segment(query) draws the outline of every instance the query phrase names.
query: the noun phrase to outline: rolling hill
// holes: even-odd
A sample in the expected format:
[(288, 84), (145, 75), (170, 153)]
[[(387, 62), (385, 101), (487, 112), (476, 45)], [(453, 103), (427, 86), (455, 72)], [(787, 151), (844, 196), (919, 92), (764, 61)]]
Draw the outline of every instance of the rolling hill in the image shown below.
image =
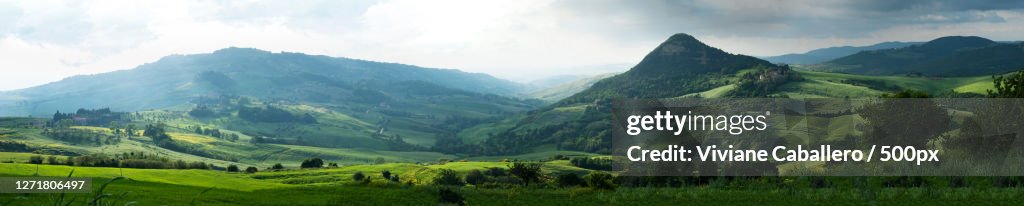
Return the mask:
[[(766, 61), (745, 55), (731, 54), (704, 44), (688, 34), (675, 34), (645, 56), (643, 60), (627, 72), (600, 80), (587, 89), (539, 110), (532, 111), (527, 114), (514, 116), (500, 122), (472, 128), (459, 134), (468, 135), (476, 135), (487, 134), (488, 138), (480, 143), (483, 148), (477, 148), (459, 145), (464, 143), (459, 141), (451, 142), (446, 148), (453, 152), (496, 154), (539, 152), (554, 150), (572, 150), (594, 152), (605, 152), (610, 146), (611, 133), (610, 128), (611, 100), (618, 98), (662, 98), (677, 97), (733, 84), (752, 83), (742, 85), (761, 85), (766, 82), (772, 82), (777, 77), (770, 75), (764, 81), (752, 80), (754, 74), (766, 74), (765, 71), (782, 76), (790, 72), (788, 68), (778, 66)], [(473, 142), (476, 137), (466, 137), (467, 141)]]
[[(147, 125), (165, 125), (169, 132), (192, 133), (196, 128), (217, 129), (226, 134), (237, 134), (240, 141), (227, 141), (218, 135), (194, 132), (211, 142), (175, 140), (185, 146), (166, 148), (168, 156), (185, 157), (190, 155), (223, 160), (258, 162), (280, 159), (294, 160), (314, 156), (323, 156), (338, 160), (370, 161), (374, 151), (426, 151), (442, 134), (455, 133), (464, 128), (539, 107), (542, 102), (509, 97), (520, 89), (520, 85), (483, 74), (467, 73), (456, 70), (423, 68), (415, 66), (293, 53), (273, 53), (254, 49), (228, 48), (208, 54), (172, 56), (133, 69), (94, 75), (72, 77), (61, 81), (26, 89), (2, 93), (3, 99), (18, 99), (0, 104), (0, 116), (29, 115), (40, 117), (61, 116), (54, 111), (71, 112), (83, 108), (108, 108), (129, 113), (119, 114), (110, 121), (84, 123), (90, 126), (132, 125), (140, 129)], [(36, 146), (65, 145), (54, 149), (80, 154), (87, 154), (99, 151), (113, 152), (103, 144), (90, 146), (54, 139), (40, 130), (22, 131), (27, 142)], [(137, 150), (158, 150), (147, 139), (114, 142), (115, 152)], [(384, 159), (408, 161), (413, 159), (383, 154)], [(33, 119), (33, 121), (55, 123), (60, 119)], [(445, 155), (430, 154), (420, 156), (434, 159)], [(71, 114), (75, 119), (86, 119), (90, 117)], [(109, 136), (114, 129), (96, 135)]]
[(327, 102), (341, 102), (345, 92), (331, 89), (349, 90), (365, 86), (373, 87), (411, 81), (464, 91), (511, 96), (520, 92), (522, 85), (483, 74), (462, 72), (457, 70), (425, 68), (408, 65), (293, 53), (273, 53), (254, 49), (238, 48), (226, 48), (207, 54), (169, 56), (133, 69), (93, 75), (74, 76), (57, 82), (30, 88), (0, 93), (0, 115), (48, 115), (57, 110), (67, 111), (82, 108), (96, 108), (107, 107), (119, 111), (136, 111), (167, 108), (182, 105), (199, 96), (230, 94), (298, 101)]
[(774, 63), (796, 64), (801, 65), (816, 64), (832, 60), (838, 58), (854, 54), (863, 51), (900, 48), (920, 44), (920, 42), (885, 42), (867, 46), (845, 46), (824, 48), (812, 50), (805, 53), (797, 53), (766, 57), (762, 58)]
[(554, 85), (550, 85), (546, 88), (528, 93), (527, 96), (532, 98), (539, 99), (543, 101), (551, 103), (556, 102), (577, 93), (586, 89), (593, 85), (595, 83), (601, 80), (619, 74), (617, 73), (606, 73), (608, 74), (603, 74), (577, 78), (576, 79), (559, 84)]
[(907, 74), (931, 76), (971, 76), (1000, 74), (1024, 68), (1024, 47), (1024, 43), (1001, 43), (980, 37), (970, 36), (950, 36), (936, 39), (919, 45), (915, 45), (902, 48), (866, 51), (832, 60), (821, 64), (808, 66), (810, 70), (872, 75), (903, 75)]

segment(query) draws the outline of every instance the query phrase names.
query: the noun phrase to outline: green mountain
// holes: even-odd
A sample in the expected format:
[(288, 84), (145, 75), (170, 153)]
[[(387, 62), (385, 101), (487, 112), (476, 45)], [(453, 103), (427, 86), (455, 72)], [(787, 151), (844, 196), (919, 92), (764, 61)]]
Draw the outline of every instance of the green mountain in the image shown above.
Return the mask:
[(764, 57), (763, 59), (776, 63), (795, 64), (801, 65), (812, 64), (816, 64), (864, 51), (900, 48), (920, 44), (920, 42), (885, 42), (867, 46), (845, 46), (824, 48), (812, 50), (805, 53), (795, 53), (776, 56)]
[[(457, 70), (425, 68), (408, 65), (293, 53), (273, 53), (254, 49), (228, 48), (206, 54), (169, 56), (133, 69), (94, 75), (73, 76), (60, 81), (26, 89), (0, 93), (0, 115), (48, 115), (57, 110), (69, 111), (81, 108), (96, 108), (107, 107), (119, 111), (136, 111), (168, 108), (187, 103), (198, 96), (216, 96), (220, 94), (231, 94), (296, 101), (329, 102), (345, 102), (351, 97), (347, 91), (364, 85), (368, 86), (391, 85), (406, 81), (417, 81), (443, 87), (485, 94), (512, 95), (521, 92), (521, 85), (484, 74), (462, 72)], [(338, 88), (345, 91), (331, 91)]]
[[(378, 150), (424, 150), (442, 134), (453, 133), (481, 122), (494, 120), (539, 107), (542, 102), (535, 100), (523, 100), (497, 94), (513, 94), (520, 90), (520, 85), (483, 74), (468, 73), (455, 70), (425, 68), (407, 65), (292, 53), (274, 53), (253, 49), (229, 48), (206, 54), (171, 56), (133, 69), (93, 75), (71, 77), (54, 83), (0, 94), (7, 102), (0, 104), (0, 116), (29, 115), (40, 117), (61, 116), (54, 111), (73, 112), (81, 108), (109, 108), (114, 111), (131, 112), (119, 124), (134, 124), (138, 128), (148, 124), (166, 124), (172, 132), (190, 132), (199, 127), (240, 134), (242, 139), (260, 143), (355, 148)], [(93, 122), (89, 119), (85, 123), (91, 126), (108, 126), (108, 122)], [(232, 158), (230, 154), (199, 155)], [(77, 120), (90, 118), (77, 114)], [(222, 147), (200, 147), (217, 149)]]
[(843, 57), (817, 65), (808, 66), (810, 70), (872, 75), (897, 75), (910, 74), (932, 76), (968, 76), (1000, 74), (1024, 68), (1024, 47), (1024, 43), (1001, 43), (980, 37), (970, 36), (950, 36), (936, 39), (923, 44), (910, 46), (902, 48), (866, 51)]
[(546, 107), (496, 123), (468, 129), (460, 135), (487, 135), (478, 148), (465, 143), (478, 137), (461, 137), (462, 141), (439, 141), (435, 148), (447, 152), (498, 154), (541, 152), (545, 150), (572, 150), (594, 152), (606, 152), (610, 148), (611, 136), (610, 126), (611, 100), (618, 98), (666, 98), (683, 96), (733, 84), (738, 92), (729, 92), (729, 96), (763, 96), (774, 87), (793, 76), (789, 68), (775, 65), (764, 60), (748, 56), (728, 53), (716, 48), (708, 46), (688, 34), (675, 34), (645, 56), (643, 60), (627, 72), (600, 80), (587, 89)]

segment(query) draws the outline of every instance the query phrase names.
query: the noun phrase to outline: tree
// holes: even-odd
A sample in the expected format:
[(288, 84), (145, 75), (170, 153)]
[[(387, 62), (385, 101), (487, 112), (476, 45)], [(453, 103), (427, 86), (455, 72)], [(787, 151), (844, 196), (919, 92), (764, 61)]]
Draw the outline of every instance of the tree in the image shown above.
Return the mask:
[(47, 163), (53, 165), (55, 165), (60, 164), (55, 156), (48, 156), (47, 159)]
[(319, 158), (311, 158), (313, 159), (308, 159), (303, 161), (300, 166), (302, 168), (321, 168), (323, 165), (323, 160)]
[(447, 204), (465, 205), (465, 198), (461, 195), (449, 188), (442, 188), (439, 192), (439, 199), (440, 203)]
[(611, 174), (603, 172), (593, 172), (583, 177), (589, 186), (596, 189), (603, 189), (612, 190), (617, 186), (613, 182), (614, 177)]
[(274, 164), (271, 168), (271, 169), (276, 170), (283, 170), (284, 168), (284, 167), (281, 163), (278, 163)]
[(460, 186), (464, 185), (464, 183), (455, 171), (451, 169), (440, 169), (438, 175), (433, 179), (433, 184), (438, 185)]
[(531, 163), (515, 162), (509, 165), (509, 173), (513, 175), (522, 179), (527, 186), (532, 182), (538, 182), (541, 174), (541, 165), (536, 163)]
[(391, 175), (392, 175), (390, 171), (388, 170), (383, 170), (381, 173), (382, 177), (385, 179), (391, 179)]
[(38, 155), (34, 155), (30, 157), (29, 162), (29, 163), (34, 164), (42, 164), (43, 162), (43, 157)]
[(230, 172), (239, 172), (239, 170), (238, 166), (237, 166), (233, 164), (227, 167), (227, 171)]
[(566, 173), (558, 176), (556, 182), (560, 185), (558, 186), (566, 187), (570, 187), (577, 186), (585, 184), (585, 181), (578, 175), (574, 173)]
[(987, 90), (988, 96), (992, 98), (1024, 98), (1024, 71), (1019, 71), (1013, 74), (1006, 76), (997, 76), (993, 77), (993, 81), (995, 90)]
[(479, 185), (485, 182), (486, 180), (486, 176), (480, 170), (474, 169), (469, 172), (464, 178), (466, 183), (474, 185)]
[(363, 181), (366, 177), (364, 173), (360, 171), (358, 171), (352, 175), (353, 180), (357, 182)]
[(251, 167), (247, 167), (245, 170), (246, 173), (254, 173), (258, 172), (258, 169), (255, 167), (249, 166)]

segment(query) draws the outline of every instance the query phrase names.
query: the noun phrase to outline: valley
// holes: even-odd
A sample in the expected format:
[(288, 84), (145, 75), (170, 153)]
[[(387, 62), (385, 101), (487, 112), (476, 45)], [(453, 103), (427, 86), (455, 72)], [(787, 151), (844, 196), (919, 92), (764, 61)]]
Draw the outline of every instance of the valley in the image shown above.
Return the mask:
[[(740, 196), (751, 203), (769, 200), (790, 203), (791, 198), (819, 201), (863, 201), (862, 194), (871, 193), (874, 201), (901, 201), (907, 198), (924, 201), (948, 202), (985, 200), (1002, 202), (1022, 194), (1019, 188), (1000, 186), (988, 193), (946, 185), (947, 177), (928, 177), (917, 180), (931, 183), (894, 186), (887, 177), (859, 178), (773, 177), (741, 178), (683, 177), (679, 178), (617, 176), (610, 169), (610, 112), (613, 99), (732, 98), (823, 98), (870, 99), (911, 91), (944, 98), (983, 98), (996, 89), (993, 77), (1014, 78), (1016, 74), (1004, 71), (952, 76), (917, 74), (852, 74), (824, 68), (829, 63), (809, 65), (776, 64), (708, 46), (688, 34), (676, 34), (654, 49), (630, 71), (568, 81), (528, 93), (523, 85), (480, 74), (388, 63), (292, 53), (274, 53), (252, 49), (230, 48), (207, 54), (170, 56), (131, 70), (71, 78), (37, 87), (0, 93), (0, 171), (1, 176), (61, 176), (92, 177), (100, 184), (111, 179), (111, 192), (157, 192), (163, 195), (111, 197), (112, 203), (137, 202), (144, 204), (174, 200), (187, 196), (205, 205), (272, 204), (324, 196), (324, 204), (353, 203), (358, 204), (433, 202), (434, 194), (451, 186), (473, 185), (459, 190), (469, 202), (510, 201), (514, 205), (531, 196), (549, 197), (551, 201), (529, 202), (543, 205), (572, 200), (578, 204), (641, 202), (676, 202)], [(828, 125), (790, 130), (832, 129), (822, 142), (843, 142), (863, 134), (852, 125), (864, 124), (864, 117), (846, 113)], [(0, 196), (17, 205), (23, 199), (40, 200), (50, 195)], [(793, 131), (784, 137), (791, 145), (812, 140)], [(992, 185), (995, 180), (985, 177), (970, 178), (970, 185)], [(779, 173), (795, 173), (801, 165), (779, 164)], [(289, 194), (279, 199), (269, 198), (267, 194)], [(377, 193), (386, 193), (394, 197), (381, 199)], [(962, 195), (943, 196), (938, 190)]]

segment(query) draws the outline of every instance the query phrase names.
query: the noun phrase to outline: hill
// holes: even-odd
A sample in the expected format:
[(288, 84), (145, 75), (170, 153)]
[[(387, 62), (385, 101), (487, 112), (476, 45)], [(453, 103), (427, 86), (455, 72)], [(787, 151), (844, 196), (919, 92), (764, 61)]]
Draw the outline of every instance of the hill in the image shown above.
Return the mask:
[(600, 80), (589, 88), (544, 108), (488, 125), (484, 128), (474, 127), (460, 134), (487, 134), (487, 138), (476, 147), (461, 141), (475, 137), (459, 138), (455, 141), (445, 141), (443, 145), (435, 145), (443, 151), (463, 153), (501, 154), (539, 152), (554, 150), (572, 150), (604, 153), (610, 146), (611, 133), (610, 128), (611, 100), (618, 98), (662, 98), (677, 97), (734, 84), (738, 87), (737, 92), (729, 92), (729, 96), (762, 96), (768, 94), (756, 92), (769, 90), (794, 76), (788, 68), (775, 65), (763, 60), (748, 56), (728, 53), (716, 48), (706, 45), (688, 34), (675, 34), (645, 56), (642, 61), (627, 72)]
[(351, 90), (355, 88), (398, 84), (409, 81), (478, 93), (511, 96), (520, 92), (522, 85), (483, 74), (462, 72), (457, 70), (426, 68), (408, 65), (293, 53), (273, 53), (254, 49), (238, 48), (227, 48), (208, 54), (182, 55), (170, 56), (132, 69), (100, 74), (76, 76), (45, 85), (19, 90), (0, 93), (0, 115), (48, 115), (57, 110), (67, 111), (82, 108), (96, 108), (107, 107), (119, 111), (137, 111), (167, 108), (184, 104), (197, 97), (229, 94), (297, 101), (326, 102), (344, 102), (345, 92), (336, 90)]
[[(424, 68), (406, 65), (291, 53), (274, 53), (252, 49), (230, 48), (207, 54), (172, 56), (133, 69), (102, 74), (74, 77), (46, 85), (4, 93), (0, 99), (19, 99), (14, 103), (0, 106), (0, 115), (30, 115), (49, 118), (31, 120), (40, 124), (22, 123), (15, 127), (33, 126), (47, 128), (22, 131), (25, 142), (35, 145), (49, 145), (60, 151), (77, 154), (110, 153), (156, 150), (165, 152), (168, 156), (197, 159), (193, 157), (251, 163), (280, 160), (293, 160), (317, 156), (340, 161), (370, 162), (375, 154), (387, 160), (412, 162), (447, 157), (439, 154), (382, 155), (374, 151), (424, 152), (440, 136), (539, 107), (542, 102), (497, 95), (514, 93), (520, 85), (489, 76), (452, 70)], [(43, 131), (64, 131), (67, 126), (92, 126), (104, 131), (94, 135), (110, 136), (128, 126), (140, 129), (150, 125), (164, 125), (168, 132), (203, 136), (194, 138), (173, 138), (176, 144), (153, 145), (154, 141), (144, 139), (84, 146), (77, 141), (64, 141)], [(80, 108), (99, 109), (103, 115), (90, 115)]]
[(595, 83), (601, 80), (619, 74), (617, 73), (606, 73), (608, 74), (603, 74), (586, 77), (573, 78), (573, 80), (554, 85), (550, 85), (546, 88), (528, 93), (527, 96), (532, 98), (539, 99), (546, 102), (553, 103), (577, 93), (586, 89), (593, 85)]
[(867, 46), (845, 46), (824, 48), (812, 50), (805, 53), (795, 54), (797, 53), (776, 56), (764, 57), (764, 59), (774, 63), (796, 64), (801, 65), (822, 63), (827, 61), (865, 51), (900, 48), (920, 44), (920, 42), (885, 42)]
[(1001, 43), (980, 37), (970, 36), (950, 36), (936, 39), (923, 44), (894, 49), (866, 51), (843, 57), (817, 65), (808, 66), (810, 70), (872, 75), (902, 75), (906, 74), (932, 76), (971, 76), (1000, 74), (1024, 68), (1024, 43)]

